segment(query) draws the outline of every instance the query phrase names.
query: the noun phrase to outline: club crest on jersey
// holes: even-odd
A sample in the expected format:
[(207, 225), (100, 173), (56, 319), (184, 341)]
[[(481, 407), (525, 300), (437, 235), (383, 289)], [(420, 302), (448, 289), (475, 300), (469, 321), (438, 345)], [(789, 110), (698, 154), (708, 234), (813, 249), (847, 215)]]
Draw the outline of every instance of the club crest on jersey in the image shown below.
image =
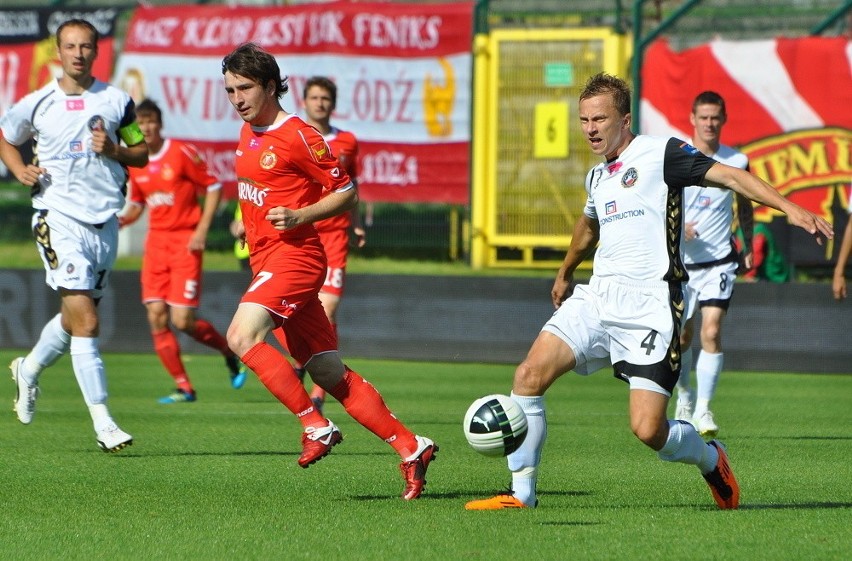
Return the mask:
[(277, 162), (277, 157), (273, 151), (267, 150), (261, 156), (259, 162), (260, 167), (266, 170), (268, 170), (275, 166)]
[(633, 187), (638, 179), (638, 173), (635, 168), (631, 167), (624, 174), (621, 179), (621, 183), (622, 187), (627, 188)]
[(174, 169), (167, 165), (164, 165), (161, 171), (161, 176), (164, 180), (169, 181), (173, 180), (176, 174)]

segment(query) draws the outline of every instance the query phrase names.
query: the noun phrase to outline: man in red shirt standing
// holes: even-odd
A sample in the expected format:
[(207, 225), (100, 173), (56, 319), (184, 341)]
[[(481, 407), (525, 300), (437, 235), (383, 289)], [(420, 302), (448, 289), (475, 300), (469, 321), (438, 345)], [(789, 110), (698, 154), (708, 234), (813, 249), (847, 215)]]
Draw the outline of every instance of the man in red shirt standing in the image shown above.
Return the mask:
[[(133, 168), (130, 172), (130, 204), (119, 220), (122, 227), (138, 220), (147, 205), (150, 210), (149, 229), (146, 241), (141, 274), (142, 300), (146, 308), (155, 350), (164, 366), (175, 381), (177, 388), (173, 393), (158, 400), (165, 404), (196, 401), (196, 393), (183, 364), (179, 342), (169, 327), (169, 320), (178, 329), (199, 342), (222, 353), (231, 376), (231, 386), (238, 390), (245, 382), (246, 372), (222, 335), (207, 321), (196, 317), (195, 311), (200, 303), (203, 255), (207, 234), (221, 196), (221, 184), (208, 170), (206, 164), (193, 145), (161, 137), (162, 114), (160, 109), (152, 100), (143, 100), (137, 107), (137, 120), (150, 150), (149, 163), (145, 168)], [(203, 211), (198, 200), (202, 188), (204, 197)]]
[[(325, 281), (320, 291), (319, 296), (328, 319), (337, 334), (337, 323), (336, 314), (345, 286), (345, 272), (350, 240), (349, 233), (351, 227), (356, 247), (363, 247), (366, 242), (366, 233), (361, 223), (359, 214), (356, 207), (351, 210), (314, 223), (325, 251), (328, 262)], [(303, 90), (303, 98), (306, 117), (306, 122), (314, 127), (320, 132), (342, 168), (346, 170), (353, 184), (357, 184), (358, 170), (358, 143), (354, 134), (331, 125), (330, 120), (336, 106), (337, 92), (337, 85), (327, 77), (315, 76), (308, 79)], [(326, 392), (318, 385), (314, 385), (310, 395), (316, 407), (321, 409), (324, 403)], [(323, 191), (323, 197), (329, 195), (331, 191)]]
[[(325, 279), (327, 259), (313, 223), (349, 210), (357, 204), (357, 193), (351, 180), (317, 130), (281, 108), (280, 99), (288, 90), (286, 77), (282, 80), (276, 58), (256, 45), (247, 42), (225, 57), (222, 64), (226, 94), (243, 121), (235, 162), (239, 197), (253, 278), (236, 311), (227, 334), (229, 345), (269, 390), (304, 426), (299, 464), (304, 469), (327, 455), (343, 438), (338, 428), (315, 408), (291, 364), (265, 338), (272, 329), (280, 329), (290, 354), (304, 366), (314, 382), (330, 393), (356, 421), (391, 445), (402, 458), (400, 467), (406, 484), (401, 498), (408, 500), (419, 497), (425, 484), (425, 472), (439, 449), (432, 440), (410, 432), (389, 410), (377, 390), (342, 362), (337, 351), (337, 340), (318, 295)], [(324, 189), (332, 192), (321, 198)]]

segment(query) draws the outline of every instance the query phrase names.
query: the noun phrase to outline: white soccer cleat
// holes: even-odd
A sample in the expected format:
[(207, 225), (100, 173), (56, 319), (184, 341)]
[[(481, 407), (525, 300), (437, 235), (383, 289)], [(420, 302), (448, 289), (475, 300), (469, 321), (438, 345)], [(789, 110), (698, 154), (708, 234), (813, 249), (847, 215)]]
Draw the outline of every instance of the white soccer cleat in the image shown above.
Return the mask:
[(133, 444), (132, 436), (121, 430), (115, 423), (111, 423), (104, 428), (96, 431), (97, 442), (103, 451), (108, 452), (116, 452)]
[(708, 438), (715, 438), (719, 432), (719, 428), (715, 421), (712, 413), (709, 409), (694, 419), (694, 424), (701, 437)]
[(39, 388), (37, 384), (29, 384), (20, 374), (20, 369), (24, 359), (23, 357), (16, 357), (10, 365), (11, 375), (17, 387), (17, 393), (14, 402), (14, 410), (19, 420), (23, 424), (31, 424), (34, 415), (36, 399), (39, 393)]

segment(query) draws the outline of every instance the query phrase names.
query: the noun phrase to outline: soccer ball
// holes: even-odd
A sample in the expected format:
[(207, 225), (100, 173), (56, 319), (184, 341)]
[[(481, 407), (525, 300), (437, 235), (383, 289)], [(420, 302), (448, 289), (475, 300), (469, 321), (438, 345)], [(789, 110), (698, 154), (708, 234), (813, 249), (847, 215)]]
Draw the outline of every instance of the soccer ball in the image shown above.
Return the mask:
[(472, 448), (483, 455), (495, 457), (506, 456), (519, 448), (527, 435), (527, 417), (516, 401), (506, 395), (492, 394), (478, 399), (472, 403), (465, 414), (463, 426), (465, 437)]

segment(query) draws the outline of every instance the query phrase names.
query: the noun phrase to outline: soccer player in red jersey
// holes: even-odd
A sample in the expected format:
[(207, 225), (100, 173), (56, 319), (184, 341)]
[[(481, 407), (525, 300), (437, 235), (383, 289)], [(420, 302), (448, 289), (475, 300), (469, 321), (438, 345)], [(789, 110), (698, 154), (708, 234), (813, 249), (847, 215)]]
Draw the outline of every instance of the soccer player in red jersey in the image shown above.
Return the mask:
[[(227, 97), (243, 121), (235, 161), (239, 198), (253, 278), (236, 311), (227, 334), (228, 344), (269, 390), (304, 426), (299, 464), (303, 469), (324, 457), (343, 439), (338, 428), (315, 408), (291, 364), (265, 338), (272, 329), (280, 329), (288, 350), (306, 369), (313, 381), (331, 394), (356, 421), (391, 445), (403, 459), (400, 468), (406, 483), (402, 498), (408, 500), (419, 497), (425, 484), (425, 472), (439, 448), (430, 439), (413, 434), (389, 410), (377, 389), (340, 361), (334, 329), (329, 322), (318, 295), (325, 278), (327, 263), (323, 247), (313, 223), (351, 209), (357, 204), (357, 193), (351, 180), (317, 130), (281, 108), (280, 99), (288, 90), (286, 77), (282, 80), (276, 58), (253, 43), (240, 45), (223, 59), (222, 69)], [(320, 198), (323, 190), (332, 191), (328, 196)]]
[[(208, 170), (206, 164), (194, 146), (161, 136), (162, 112), (152, 100), (143, 100), (137, 107), (137, 120), (150, 150), (149, 163), (145, 168), (133, 168), (130, 172), (130, 204), (119, 219), (122, 226), (136, 222), (146, 207), (150, 208), (149, 225), (141, 273), (142, 301), (146, 308), (155, 350), (164, 366), (176, 383), (176, 391), (158, 401), (165, 404), (196, 401), (196, 393), (182, 361), (179, 343), (168, 322), (200, 343), (223, 353), (230, 374), (232, 387), (239, 389), (245, 382), (246, 372), (222, 335), (207, 321), (196, 316), (201, 294), (202, 264), (207, 234), (221, 196), (221, 184)], [(204, 195), (203, 210), (198, 199), (201, 189)]]
[[(325, 251), (328, 262), (325, 281), (319, 293), (319, 297), (330, 323), (337, 333), (337, 311), (345, 286), (345, 272), (350, 240), (350, 228), (354, 236), (354, 244), (360, 248), (366, 244), (366, 234), (356, 207), (351, 210), (314, 223)], [(357, 184), (358, 170), (358, 143), (354, 134), (331, 125), (331, 117), (336, 107), (337, 87), (328, 77), (315, 76), (308, 79), (303, 90), (303, 98), (306, 117), (306, 122), (316, 128), (323, 136), (340, 165), (346, 171), (353, 183)], [(317, 408), (322, 409), (326, 392), (318, 385), (314, 385), (311, 392), (311, 398)], [(323, 197), (328, 196), (332, 191), (323, 191)]]

